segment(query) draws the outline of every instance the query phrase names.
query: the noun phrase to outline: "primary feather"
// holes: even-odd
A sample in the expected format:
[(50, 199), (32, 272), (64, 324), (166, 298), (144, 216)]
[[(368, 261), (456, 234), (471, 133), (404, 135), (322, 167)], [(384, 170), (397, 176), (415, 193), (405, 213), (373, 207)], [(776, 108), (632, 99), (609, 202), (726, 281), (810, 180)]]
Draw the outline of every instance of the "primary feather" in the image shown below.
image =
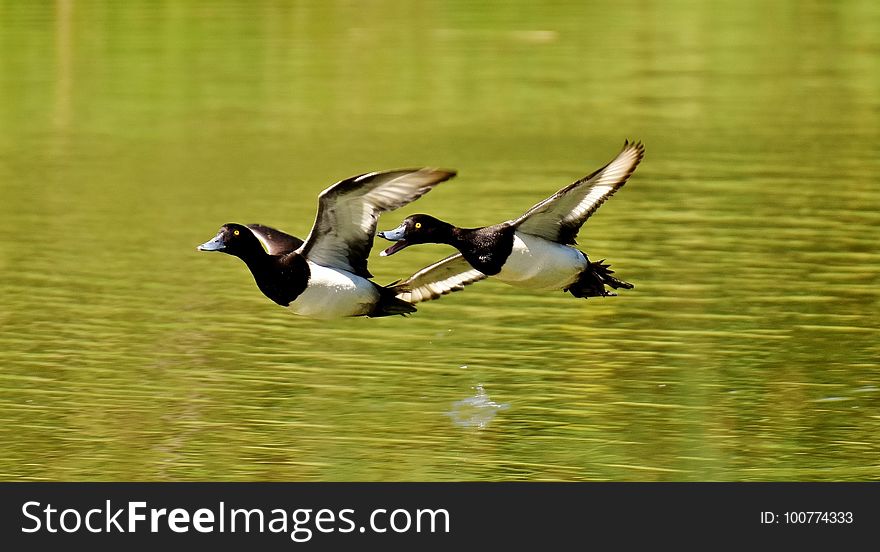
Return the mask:
[(626, 141), (622, 150), (610, 163), (591, 174), (562, 189), (552, 196), (535, 205), (524, 214), (511, 222), (519, 232), (535, 235), (557, 243), (574, 245), (578, 231), (588, 218), (612, 195), (623, 185), (634, 171), (644, 155), (644, 146), (639, 142), (630, 143)]
[(373, 277), (367, 269), (367, 258), (372, 247), (379, 213), (401, 207), (419, 198), (436, 185), (455, 176), (455, 171), (442, 169), (422, 168), (369, 173), (342, 180), (320, 193), (316, 220), (305, 242), (297, 251), (313, 262), (324, 266), (342, 269), (367, 278)]

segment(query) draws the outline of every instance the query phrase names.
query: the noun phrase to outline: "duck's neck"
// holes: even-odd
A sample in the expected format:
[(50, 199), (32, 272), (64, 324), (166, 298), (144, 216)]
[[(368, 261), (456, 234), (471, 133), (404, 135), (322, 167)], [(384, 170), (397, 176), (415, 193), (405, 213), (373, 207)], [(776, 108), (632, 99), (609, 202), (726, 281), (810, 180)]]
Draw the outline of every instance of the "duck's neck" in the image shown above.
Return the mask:
[(234, 254), (239, 258), (254, 272), (254, 269), (261, 270), (269, 267), (277, 258), (269, 255), (266, 251), (261, 248), (257, 249), (255, 248), (242, 251), (238, 251)]
[(458, 227), (440, 220), (440, 223), (432, 230), (431, 239), (431, 243), (446, 244), (458, 248), (465, 244), (466, 239), (471, 230)]
[(451, 235), (451, 241), (446, 242), (463, 252), (484, 247), (490, 243), (486, 241), (485, 232), (486, 228), (463, 228), (453, 227)]
[(280, 305), (287, 306), (301, 294), (308, 284), (309, 272), (308, 265), (304, 257), (296, 253), (281, 256), (269, 255), (261, 247), (259, 251), (250, 251), (237, 256), (245, 263), (252, 274), (259, 289), (270, 299)]

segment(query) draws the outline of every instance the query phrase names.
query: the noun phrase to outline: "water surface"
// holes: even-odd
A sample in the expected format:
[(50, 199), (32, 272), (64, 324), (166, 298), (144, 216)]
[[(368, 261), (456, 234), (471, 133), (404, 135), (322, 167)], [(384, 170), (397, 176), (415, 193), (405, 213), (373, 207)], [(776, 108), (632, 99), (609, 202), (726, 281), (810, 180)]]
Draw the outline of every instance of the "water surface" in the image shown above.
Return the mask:
[[(0, 479), (26, 480), (866, 480), (880, 474), (880, 326), (878, 322), (880, 170), (880, 9), (875, 2), (506, 2), (484, 7), (468, 2), (221, 2), (204, 5), (176, 2), (21, 2), (0, 0)], [(467, 227), (509, 219), (613, 157), (625, 138), (644, 140), (647, 156), (630, 182), (589, 221), (578, 239), (583, 249), (637, 287), (614, 298), (577, 300), (563, 293), (533, 293), (489, 281), (421, 307), (414, 317), (316, 322), (292, 316), (263, 297), (238, 259), (194, 251), (225, 222), (262, 222), (304, 237), (311, 226), (318, 192), (336, 180), (370, 170), (426, 165), (457, 168), (460, 176), (380, 223), (390, 229), (409, 213), (429, 212)], [(449, 253), (446, 246), (424, 246), (369, 262), (378, 282), (390, 283)]]

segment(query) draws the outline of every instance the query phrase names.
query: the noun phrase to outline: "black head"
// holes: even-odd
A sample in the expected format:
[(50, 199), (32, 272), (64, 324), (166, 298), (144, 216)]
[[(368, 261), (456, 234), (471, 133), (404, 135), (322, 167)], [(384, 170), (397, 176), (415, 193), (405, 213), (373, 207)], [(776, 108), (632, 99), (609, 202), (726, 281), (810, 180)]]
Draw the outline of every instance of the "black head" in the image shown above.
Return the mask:
[(447, 243), (452, 226), (434, 217), (423, 214), (417, 214), (408, 217), (396, 228), (392, 230), (377, 232), (380, 237), (396, 243), (382, 252), (381, 256), (391, 255), (411, 245), (426, 243)]
[(256, 254), (265, 252), (259, 241), (249, 229), (244, 225), (233, 223), (229, 223), (222, 226), (214, 238), (198, 246), (197, 249), (201, 251), (218, 251), (242, 258)]

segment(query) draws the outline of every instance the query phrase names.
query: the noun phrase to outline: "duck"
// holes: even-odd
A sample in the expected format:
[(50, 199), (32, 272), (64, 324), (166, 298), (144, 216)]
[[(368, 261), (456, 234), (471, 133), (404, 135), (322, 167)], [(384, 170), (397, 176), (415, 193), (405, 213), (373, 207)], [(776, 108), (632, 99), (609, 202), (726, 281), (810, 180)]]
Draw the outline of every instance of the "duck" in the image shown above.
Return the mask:
[(519, 217), (495, 225), (472, 228), (462, 228), (426, 214), (411, 215), (393, 230), (378, 232), (379, 236), (394, 243), (379, 255), (384, 256), (392, 255), (412, 245), (428, 243), (445, 244), (455, 247), (458, 252), (420, 270), (404, 281), (397, 283), (398, 296), (412, 304), (435, 299), (489, 277), (516, 286), (537, 290), (561, 290), (579, 298), (616, 296), (607, 287), (614, 289), (633, 289), (635, 285), (616, 278), (605, 260), (591, 261), (586, 253), (576, 248), (576, 237), (583, 224), (609, 198), (626, 183), (644, 156), (644, 144), (627, 140), (616, 157), (603, 167), (567, 186), (532, 207)]
[(374, 282), (367, 266), (367, 258), (372, 248), (379, 215), (401, 207), (419, 198), (437, 185), (454, 177), (455, 170), (429, 168), (415, 168), (366, 173), (342, 180), (327, 188), (319, 195), (317, 212), (313, 226), (305, 240), (261, 224), (227, 223), (221, 226), (215, 237), (196, 247), (199, 251), (224, 253), (240, 258), (250, 271), (260, 291), (271, 300), (299, 315), (311, 318), (326, 319), (363, 316), (380, 317), (409, 314), (417, 310), (412, 303), (400, 298), (395, 283), (385, 287)]

